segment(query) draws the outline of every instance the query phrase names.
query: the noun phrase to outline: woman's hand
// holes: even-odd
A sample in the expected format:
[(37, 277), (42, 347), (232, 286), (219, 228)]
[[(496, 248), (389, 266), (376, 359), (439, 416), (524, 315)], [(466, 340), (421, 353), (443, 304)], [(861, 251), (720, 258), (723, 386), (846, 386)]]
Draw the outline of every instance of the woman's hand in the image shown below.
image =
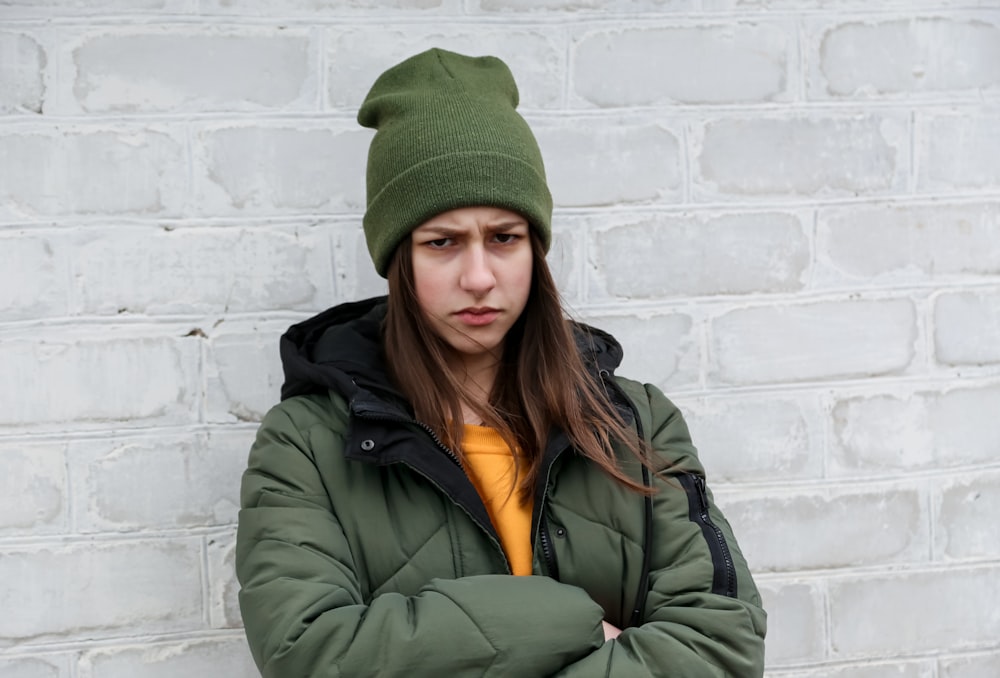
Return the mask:
[(605, 621), (602, 621), (605, 640), (606, 641), (612, 640), (618, 637), (621, 633), (621, 629), (614, 626)]

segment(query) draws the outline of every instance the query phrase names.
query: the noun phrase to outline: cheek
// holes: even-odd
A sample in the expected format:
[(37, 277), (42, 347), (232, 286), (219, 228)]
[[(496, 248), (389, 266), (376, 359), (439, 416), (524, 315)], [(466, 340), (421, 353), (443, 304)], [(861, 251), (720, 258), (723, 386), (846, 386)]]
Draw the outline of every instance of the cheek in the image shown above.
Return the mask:
[(429, 286), (426, 280), (422, 281), (418, 279), (414, 281), (415, 285), (415, 294), (417, 303), (420, 309), (426, 312), (433, 310), (433, 302), (436, 296), (433, 289)]
[(413, 274), (414, 290), (418, 306), (426, 313), (435, 314), (436, 305), (440, 305), (445, 287), (439, 267), (420, 265), (414, 260)]
[(514, 286), (518, 292), (518, 296), (521, 297), (522, 301), (526, 301), (530, 292), (533, 276), (533, 268), (531, 256), (529, 251), (526, 261), (522, 262), (522, 265), (516, 273), (516, 279)]

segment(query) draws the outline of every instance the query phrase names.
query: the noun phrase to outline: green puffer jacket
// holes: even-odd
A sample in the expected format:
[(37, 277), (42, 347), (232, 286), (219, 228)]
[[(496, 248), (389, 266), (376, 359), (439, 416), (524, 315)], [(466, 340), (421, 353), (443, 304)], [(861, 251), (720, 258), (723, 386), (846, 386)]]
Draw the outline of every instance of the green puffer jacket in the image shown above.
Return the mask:
[[(236, 560), (242, 615), (253, 656), (264, 676), (278, 678), (394, 676), (446, 678), (619, 677), (643, 676), (751, 678), (762, 675), (765, 620), (758, 593), (726, 520), (713, 504), (685, 424), (676, 407), (655, 388), (611, 376), (622, 354), (612, 337), (581, 325), (576, 328), (589, 366), (607, 386), (615, 406), (639, 426), (669, 470), (650, 480), (659, 491), (649, 500), (621, 486), (571, 449), (561, 431), (551, 434), (535, 498), (532, 528), (535, 577), (514, 577), (482, 502), (457, 461), (411, 415), (405, 402), (388, 382), (379, 358), (378, 337), (385, 304), (378, 299), (336, 307), (290, 329), (280, 342), (286, 377), (281, 404), (269, 411), (259, 430), (243, 480)], [(617, 640), (604, 643), (601, 620), (626, 628)], [(623, 462), (638, 480), (644, 477), (636, 462)]]

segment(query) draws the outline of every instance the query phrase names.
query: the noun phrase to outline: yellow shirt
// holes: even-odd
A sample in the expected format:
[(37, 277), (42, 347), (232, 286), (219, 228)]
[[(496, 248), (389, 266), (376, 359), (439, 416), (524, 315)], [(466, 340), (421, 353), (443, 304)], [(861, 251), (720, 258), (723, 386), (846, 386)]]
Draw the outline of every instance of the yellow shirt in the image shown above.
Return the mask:
[(492, 522), (498, 533), (514, 575), (526, 576), (532, 574), (532, 546), (530, 542), (532, 500), (522, 503), (515, 486), (515, 458), (510, 449), (496, 430), (484, 426), (465, 425), (462, 448), (467, 472), (484, 503)]

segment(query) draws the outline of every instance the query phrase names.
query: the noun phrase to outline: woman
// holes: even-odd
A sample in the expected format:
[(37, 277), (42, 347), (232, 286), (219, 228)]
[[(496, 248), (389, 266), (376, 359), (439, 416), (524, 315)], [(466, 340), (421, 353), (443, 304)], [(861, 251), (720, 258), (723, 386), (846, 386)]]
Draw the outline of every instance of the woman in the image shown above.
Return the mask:
[(550, 242), (551, 203), (538, 146), (516, 110), (518, 90), (502, 61), (432, 50), (404, 61), (378, 78), (359, 112), (359, 122), (377, 130), (369, 154), (365, 234), (376, 269), (389, 280), (389, 297), (341, 305), (289, 329), (280, 342), (285, 374), (282, 402), (264, 418), (244, 476), (237, 553), (241, 608), (252, 652), (263, 675), (284, 678), (331, 676), (735, 676), (743, 678), (762, 675), (765, 616), (745, 561), (704, 485), (703, 474), (679, 411), (655, 388), (613, 376), (622, 349), (608, 334), (565, 320), (544, 256)]

